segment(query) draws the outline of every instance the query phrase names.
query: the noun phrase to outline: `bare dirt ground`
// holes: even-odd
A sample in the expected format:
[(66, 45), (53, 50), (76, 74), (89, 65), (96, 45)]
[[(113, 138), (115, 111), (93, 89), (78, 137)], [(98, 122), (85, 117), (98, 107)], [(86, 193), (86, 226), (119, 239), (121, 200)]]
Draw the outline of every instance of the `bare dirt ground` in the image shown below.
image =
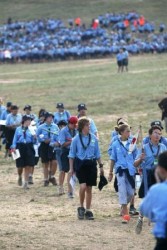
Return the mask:
[[(137, 217), (132, 217), (128, 225), (121, 224), (121, 219), (119, 215), (119, 208), (117, 196), (113, 189), (113, 184), (110, 184), (100, 192), (96, 186), (93, 190), (93, 200), (92, 207), (95, 217), (95, 221), (79, 221), (76, 215), (76, 211), (79, 204), (78, 193), (78, 185), (77, 185), (74, 199), (68, 199), (66, 194), (58, 198), (56, 187), (51, 186), (47, 187), (43, 187), (42, 178), (42, 169), (40, 164), (35, 168), (34, 179), (34, 184), (29, 191), (25, 191), (17, 185), (17, 177), (15, 163), (11, 160), (4, 160), (2, 151), (0, 154), (0, 206), (0, 249), (8, 249), (12, 250), (17, 249), (28, 249), (32, 250), (39, 249), (44, 250), (51, 249), (56, 249), (60, 250), (67, 249), (73, 249), (77, 250), (81, 249), (126, 250), (152, 250), (154, 245), (154, 240), (151, 232), (152, 226), (148, 226), (147, 219), (144, 223), (144, 228), (141, 235), (136, 235), (134, 230)], [(108, 167), (106, 162), (105, 167), (105, 173), (108, 174)], [(136, 197), (136, 207), (140, 201)]]

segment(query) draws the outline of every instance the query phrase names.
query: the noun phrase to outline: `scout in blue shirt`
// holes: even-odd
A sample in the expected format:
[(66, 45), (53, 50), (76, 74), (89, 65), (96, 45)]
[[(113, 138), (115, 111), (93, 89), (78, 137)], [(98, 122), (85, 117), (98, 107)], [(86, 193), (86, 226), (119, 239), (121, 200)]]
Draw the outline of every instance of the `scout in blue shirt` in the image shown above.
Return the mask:
[(65, 110), (64, 105), (63, 103), (57, 103), (56, 109), (57, 107), (58, 111), (54, 113), (54, 123), (56, 123), (56, 125), (59, 121), (63, 120), (67, 122), (68, 122), (69, 118), (70, 118), (70, 114), (69, 111)]
[(31, 113), (32, 109), (31, 105), (25, 105), (24, 109), (23, 109), (26, 115), (31, 115), (32, 119), (36, 124), (38, 120), (38, 119), (36, 115)]
[(18, 113), (18, 106), (14, 105), (12, 105), (11, 109), (11, 113), (7, 115), (6, 122), (6, 138), (7, 142), (6, 144), (6, 148), (9, 152), (9, 157), (10, 155), (10, 147), (12, 144), (13, 139), (15, 132), (16, 128), (21, 125), (22, 118), (21, 114)]
[[(83, 103), (82, 103), (78, 105), (78, 109), (79, 115), (78, 113), (78, 118), (85, 117), (87, 116), (86, 113), (87, 108), (85, 104)], [(93, 134), (98, 138), (98, 131), (96, 126), (93, 120), (92, 119), (87, 117), (90, 121), (90, 132)]]
[(167, 192), (167, 151), (166, 151), (159, 155), (158, 160), (158, 166), (156, 169), (156, 171), (160, 177), (163, 182), (152, 186), (140, 206), (140, 211), (144, 216), (148, 217), (150, 221), (154, 222), (155, 224), (153, 231), (153, 233), (157, 241), (156, 244), (155, 250), (166, 250), (167, 248), (167, 200), (166, 196)]
[[(1, 120), (2, 120), (6, 121), (7, 115), (10, 114), (11, 110), (12, 103), (11, 102), (7, 102), (6, 106), (6, 110), (3, 111), (1, 116)], [(5, 139), (4, 140), (6, 143), (6, 126), (4, 125), (0, 125), (0, 137)], [(8, 151), (5, 146), (6, 151), (5, 155), (5, 159), (6, 158), (8, 154)], [(0, 148), (1, 150), (1, 146), (0, 144)]]
[[(4, 120), (2, 118), (2, 114), (6, 111), (6, 107), (1, 104), (3, 104), (3, 100), (4, 99), (0, 98), (0, 120)], [(0, 145), (1, 143), (1, 139), (3, 135), (4, 130), (3, 126), (0, 125)], [(1, 144), (0, 146), (0, 151), (1, 149)]]
[(59, 135), (52, 134), (54, 135), (51, 138), (51, 140), (50, 145), (55, 148), (56, 159), (58, 164), (59, 170), (59, 195), (61, 195), (65, 194), (63, 186), (65, 176), (65, 172), (63, 171), (62, 164), (61, 156), (62, 154), (62, 150), (59, 137), (60, 137), (60, 132), (67, 124), (67, 122), (63, 120), (60, 120), (57, 125), (58, 125), (59, 129), (60, 129), (59, 134)]
[[(151, 127), (156, 125), (159, 126), (163, 131), (163, 127), (161, 121), (157, 120), (156, 120), (152, 122), (151, 123), (150, 125)], [(167, 138), (166, 138), (162, 136), (161, 135), (159, 142), (159, 143), (164, 144), (167, 148)], [(149, 135), (147, 136), (143, 139), (143, 144), (145, 144), (149, 143), (150, 139)]]
[(123, 72), (123, 51), (124, 50), (120, 49), (118, 54), (116, 56), (118, 68), (118, 73), (121, 72)]
[(18, 185), (21, 186), (22, 184), (22, 174), (24, 168), (24, 183), (23, 188), (28, 189), (28, 183), (29, 173), (31, 172), (31, 168), (33, 168), (35, 164), (35, 152), (33, 146), (36, 140), (36, 134), (35, 136), (31, 134), (31, 132), (28, 127), (30, 125), (31, 121), (31, 116), (24, 115), (22, 118), (22, 126), (20, 126), (16, 129), (11, 147), (12, 152), (15, 152), (16, 149), (18, 149), (20, 153), (20, 157), (17, 159), (16, 160), (16, 166), (18, 170), (18, 177), (19, 175), (18, 181)]
[(37, 128), (37, 137), (39, 142), (41, 143), (40, 148), (40, 155), (41, 159), (44, 169), (44, 185), (45, 187), (49, 185), (49, 181), (50, 182), (54, 185), (58, 185), (57, 184), (55, 177), (55, 174), (57, 169), (57, 165), (55, 155), (54, 149), (53, 147), (49, 145), (51, 141), (51, 134), (59, 134), (59, 129), (57, 125), (53, 123), (53, 114), (48, 112), (45, 112), (44, 117), (45, 115), (45, 122)]
[[(78, 122), (78, 130), (79, 134), (76, 135), (72, 141), (69, 154), (70, 168), (70, 175), (72, 176), (75, 172), (80, 184), (79, 197), (80, 195), (80, 206), (78, 209), (78, 218), (81, 219), (87, 218), (86, 219), (90, 220), (94, 219), (93, 214), (90, 210), (92, 198), (92, 186), (96, 186), (97, 176), (97, 160), (100, 167), (100, 174), (103, 175), (103, 165), (101, 162), (101, 157), (98, 142), (96, 136), (90, 133), (90, 124), (89, 119), (85, 118), (80, 118)], [(86, 211), (84, 205), (85, 195), (86, 197)]]
[(123, 66), (123, 70), (125, 66), (126, 71), (128, 71), (128, 62), (129, 54), (127, 50), (125, 49), (127, 48), (123, 48), (123, 62), (122, 60)]
[[(157, 165), (158, 161), (158, 158), (159, 154), (166, 150), (166, 148), (163, 144), (159, 143), (159, 142), (161, 135), (161, 127), (154, 125), (156, 126), (152, 126), (149, 130), (150, 142), (144, 145), (142, 150), (140, 151), (139, 152), (134, 163), (136, 167), (141, 166), (143, 174), (143, 177), (141, 185), (139, 189), (139, 197), (142, 198), (147, 194), (148, 190), (152, 185), (156, 183), (155, 174), (155, 169)], [(141, 233), (143, 224), (143, 215), (141, 214), (138, 219), (136, 227), (136, 233), (139, 234)]]
[[(134, 161), (136, 157), (137, 153), (137, 149), (136, 148), (132, 151), (134, 152), (129, 152), (129, 147), (131, 142), (130, 135), (130, 128), (128, 125), (124, 124), (120, 126), (119, 127), (119, 133), (121, 136), (112, 145), (112, 151), (110, 157), (111, 162), (110, 166), (109, 181), (111, 181), (113, 177), (113, 169), (115, 165), (115, 170), (118, 182), (118, 189), (119, 201), (121, 205), (122, 210), (121, 212), (122, 216), (128, 215), (129, 214), (127, 205), (132, 199), (134, 195), (135, 183), (134, 178), (136, 170), (134, 166)], [(123, 218), (122, 223), (128, 223), (127, 219)]]
[[(68, 121), (68, 125), (65, 127), (60, 131), (59, 140), (61, 147), (61, 154), (62, 172), (61, 177), (62, 175), (62, 180), (60, 184), (62, 189), (63, 189), (63, 185), (65, 176), (66, 175), (64, 174), (69, 172), (69, 161), (68, 157), (71, 143), (73, 138), (77, 133), (76, 126), (77, 128), (78, 118), (74, 116), (71, 116), (69, 120)], [(68, 196), (69, 198), (73, 198), (73, 192), (70, 183), (69, 183), (71, 175), (70, 177), (69, 173), (67, 178), (68, 190)]]

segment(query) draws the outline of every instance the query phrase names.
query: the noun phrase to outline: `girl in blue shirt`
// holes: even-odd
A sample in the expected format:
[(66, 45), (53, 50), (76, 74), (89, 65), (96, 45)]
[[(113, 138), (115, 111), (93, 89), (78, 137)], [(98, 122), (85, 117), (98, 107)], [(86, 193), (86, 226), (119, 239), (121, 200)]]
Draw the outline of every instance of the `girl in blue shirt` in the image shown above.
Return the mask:
[[(159, 143), (162, 134), (161, 130), (162, 130), (160, 126), (154, 125), (156, 126), (152, 126), (149, 130), (149, 134), (150, 140), (148, 144), (143, 145), (143, 149), (141, 149), (138, 153), (138, 154), (134, 163), (136, 167), (141, 166), (143, 174), (143, 179), (141, 185), (139, 189), (139, 197), (142, 198), (147, 194), (148, 190), (152, 185), (156, 183), (155, 173), (155, 169), (157, 165), (158, 161), (158, 158), (159, 154), (166, 150), (166, 148), (164, 144)], [(144, 216), (140, 215), (136, 226), (136, 233), (139, 234), (141, 233), (143, 224), (143, 217)]]
[(31, 122), (31, 116), (24, 115), (22, 118), (22, 126), (20, 126), (16, 129), (11, 147), (12, 152), (15, 152), (16, 149), (18, 149), (20, 153), (20, 157), (17, 159), (16, 160), (16, 166), (18, 170), (18, 177), (19, 175), (18, 181), (18, 185), (21, 186), (22, 184), (22, 178), (23, 168), (24, 170), (24, 183), (23, 188), (25, 189), (29, 189), (28, 184), (29, 173), (31, 172), (31, 168), (33, 168), (35, 164), (35, 153), (33, 145), (35, 143), (36, 139), (36, 135), (32, 135), (30, 130), (28, 128)]

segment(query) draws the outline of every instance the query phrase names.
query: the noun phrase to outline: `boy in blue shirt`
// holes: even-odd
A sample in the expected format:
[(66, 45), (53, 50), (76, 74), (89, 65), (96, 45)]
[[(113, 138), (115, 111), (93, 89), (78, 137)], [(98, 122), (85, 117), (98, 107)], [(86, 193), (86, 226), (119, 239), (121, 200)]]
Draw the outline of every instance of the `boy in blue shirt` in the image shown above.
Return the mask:
[(124, 50), (120, 49), (118, 54), (116, 56), (118, 68), (118, 73), (121, 72), (123, 72), (123, 51)]
[(57, 125), (53, 123), (53, 114), (49, 112), (45, 112), (44, 114), (45, 118), (44, 123), (38, 127), (37, 132), (37, 137), (39, 142), (41, 143), (40, 148), (40, 155), (41, 159), (44, 169), (44, 185), (46, 188), (49, 184), (50, 181), (53, 185), (57, 185), (55, 174), (57, 169), (57, 165), (55, 155), (54, 149), (51, 145), (50, 147), (51, 138), (51, 134), (59, 134), (59, 129)]
[[(89, 220), (93, 220), (94, 218), (92, 211), (90, 210), (92, 198), (92, 186), (96, 186), (97, 176), (97, 161), (99, 164), (100, 170), (100, 174), (103, 175), (103, 165), (101, 162), (101, 158), (99, 146), (98, 141), (95, 135), (90, 133), (90, 123), (89, 119), (85, 118), (80, 118), (78, 122), (78, 134), (74, 138), (71, 143), (69, 155), (70, 169), (70, 176), (72, 176), (75, 172), (80, 184), (79, 196), (80, 198), (80, 207), (78, 207), (78, 219), (83, 219), (85, 218)], [(86, 197), (86, 210), (84, 207), (84, 203)]]
[(59, 121), (63, 120), (67, 122), (67, 124), (70, 117), (70, 115), (69, 111), (65, 110), (64, 104), (62, 103), (57, 103), (56, 109), (57, 107), (58, 111), (54, 113), (54, 123), (58, 124)]
[(140, 211), (144, 216), (148, 217), (150, 221), (154, 222), (155, 224), (153, 231), (153, 233), (155, 237), (157, 242), (156, 243), (155, 250), (166, 250), (167, 248), (167, 197), (166, 199), (167, 191), (167, 151), (161, 153), (158, 158), (158, 166), (156, 170), (158, 174), (163, 181), (163, 182), (152, 186), (140, 206)]

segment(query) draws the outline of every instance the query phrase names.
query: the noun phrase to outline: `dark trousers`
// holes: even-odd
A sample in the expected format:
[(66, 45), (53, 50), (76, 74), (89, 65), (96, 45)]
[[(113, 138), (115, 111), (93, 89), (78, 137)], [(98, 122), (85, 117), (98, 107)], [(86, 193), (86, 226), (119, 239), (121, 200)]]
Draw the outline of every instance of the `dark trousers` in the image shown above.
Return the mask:
[(166, 250), (167, 248), (167, 239), (163, 238), (165, 239), (161, 238), (157, 238), (156, 241), (157, 239), (156, 245), (154, 249), (155, 250)]

